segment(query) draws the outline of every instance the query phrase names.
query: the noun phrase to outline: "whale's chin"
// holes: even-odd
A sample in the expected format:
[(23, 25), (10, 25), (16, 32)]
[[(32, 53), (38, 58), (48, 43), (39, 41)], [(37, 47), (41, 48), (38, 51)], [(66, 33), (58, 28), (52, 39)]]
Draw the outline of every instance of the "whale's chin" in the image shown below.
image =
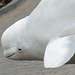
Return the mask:
[(14, 53), (12, 54), (4, 57), (9, 58), (10, 58), (16, 54)]
[(11, 60), (17, 60), (15, 61), (20, 60), (24, 60), (24, 58), (16, 55), (16, 53), (13, 53), (13, 54), (6, 56), (5, 57)]
[(4, 52), (4, 56), (9, 59), (12, 60), (20, 61), (21, 60), (25, 60), (24, 56), (21, 54), (19, 54), (15, 52), (8, 53), (10, 52)]
[(4, 53), (4, 56), (9, 59), (14, 60), (15, 59), (16, 53), (9, 53), (11, 54), (7, 53)]

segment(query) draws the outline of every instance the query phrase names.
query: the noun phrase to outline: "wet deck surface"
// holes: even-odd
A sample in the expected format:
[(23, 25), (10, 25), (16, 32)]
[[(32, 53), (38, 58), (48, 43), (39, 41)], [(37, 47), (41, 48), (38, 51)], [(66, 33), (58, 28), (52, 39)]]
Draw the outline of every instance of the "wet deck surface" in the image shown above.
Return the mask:
[[(41, 61), (16, 61), (10, 60), (4, 57), (3, 55), (3, 51), (1, 47), (1, 43), (0, 46), (0, 75), (75, 75), (75, 65), (73, 64), (65, 65), (59, 68), (55, 69), (45, 69), (43, 66), (43, 62)], [(13, 10), (1, 16), (0, 17), (0, 38), (2, 34), (5, 29), (18, 20), (25, 17), (26, 16), (30, 14), (32, 10), (36, 7), (40, 0), (25, 0), (25, 2), (24, 2), (19, 6)]]

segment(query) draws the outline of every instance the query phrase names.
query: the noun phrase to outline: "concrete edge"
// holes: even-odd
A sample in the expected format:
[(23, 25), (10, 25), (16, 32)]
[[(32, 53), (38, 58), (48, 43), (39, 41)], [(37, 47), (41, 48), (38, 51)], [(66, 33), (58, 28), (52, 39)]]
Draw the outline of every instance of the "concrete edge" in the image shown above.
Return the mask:
[(24, 1), (27, 1), (25, 0), (12, 0), (12, 2), (11, 2), (4, 7), (0, 9), (0, 17), (2, 15), (15, 8)]

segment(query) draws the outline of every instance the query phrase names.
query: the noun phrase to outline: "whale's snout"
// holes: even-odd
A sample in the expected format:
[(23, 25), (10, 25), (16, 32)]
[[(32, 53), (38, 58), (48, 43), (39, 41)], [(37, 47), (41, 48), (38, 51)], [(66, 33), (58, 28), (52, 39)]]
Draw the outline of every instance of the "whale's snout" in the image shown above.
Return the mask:
[(8, 50), (4, 49), (4, 56), (7, 58), (9, 58), (15, 55), (16, 53), (16, 52), (15, 48), (9, 48), (11, 49), (6, 49)]
[(7, 58), (9, 58), (13, 56), (14, 54), (15, 56), (15, 52), (12, 53), (4, 51), (4, 56)]

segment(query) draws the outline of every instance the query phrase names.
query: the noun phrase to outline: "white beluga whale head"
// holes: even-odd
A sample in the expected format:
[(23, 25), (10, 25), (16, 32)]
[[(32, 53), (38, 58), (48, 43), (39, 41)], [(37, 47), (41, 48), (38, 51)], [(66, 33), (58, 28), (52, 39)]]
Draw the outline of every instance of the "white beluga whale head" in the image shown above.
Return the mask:
[(4, 50), (4, 56), (10, 59), (17, 60), (44, 60), (44, 64), (45, 68), (56, 68), (63, 65), (69, 61), (71, 59), (75, 52), (75, 0), (41, 0), (41, 2), (39, 4), (28, 17), (25, 18), (18, 21), (7, 29), (3, 34), (1, 40), (2, 46)]
[[(22, 28), (20, 27), (20, 22), (23, 25), (23, 22), (25, 21), (25, 19), (20, 20), (19, 22), (16, 22), (14, 25), (11, 26), (4, 32), (4, 34), (2, 35), (2, 38), (1, 41), (2, 41), (2, 46), (4, 50), (4, 56), (10, 59), (14, 59), (14, 60), (24, 60), (25, 58), (24, 57), (25, 55), (24, 54), (26, 54), (27, 55), (27, 53), (24, 52), (29, 48), (26, 42), (27, 40), (24, 40), (24, 38), (23, 37), (22, 34), (25, 34), (23, 33), (21, 34), (21, 32), (19, 32), (19, 30), (18, 30), (19, 28)], [(20, 35), (18, 35), (17, 33), (20, 33)], [(17, 29), (16, 29), (17, 28)], [(22, 30), (23, 31), (23, 30)], [(24, 49), (25, 49), (25, 50)]]
[[(4, 49), (4, 56), (7, 58), (14, 60), (43, 60), (43, 56), (44, 50), (43, 52), (41, 51), (36, 51), (40, 48), (37, 48), (38, 46), (36, 41), (34, 41), (34, 38), (30, 37), (27, 33), (26, 31), (25, 33), (25, 26), (26, 28), (25, 24), (27, 23), (28, 17), (27, 15), (27, 17), (18, 21), (7, 29), (5, 31), (2, 36), (1, 40), (3, 49)], [(31, 47), (34, 45), (36, 47)], [(39, 57), (38, 54), (38, 53), (40, 53)]]

